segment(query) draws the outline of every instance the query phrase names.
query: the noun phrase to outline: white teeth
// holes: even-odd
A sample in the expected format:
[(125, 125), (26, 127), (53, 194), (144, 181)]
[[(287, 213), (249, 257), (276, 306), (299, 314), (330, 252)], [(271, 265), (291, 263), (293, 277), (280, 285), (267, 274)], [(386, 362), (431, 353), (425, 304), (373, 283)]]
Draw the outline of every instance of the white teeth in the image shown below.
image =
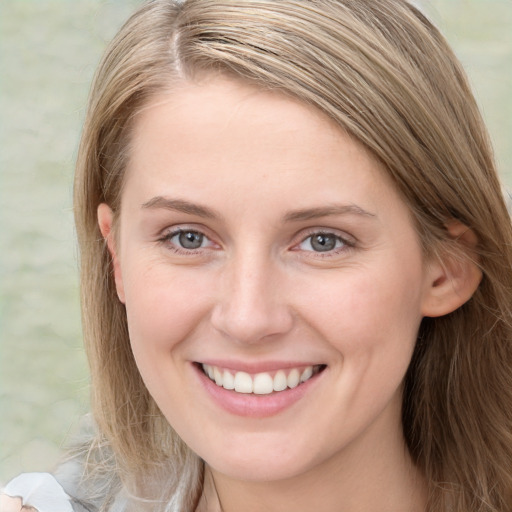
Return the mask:
[(242, 372), (237, 372), (234, 379), (234, 388), (236, 392), (249, 394), (253, 392), (253, 382), (251, 377), (248, 373)]
[(279, 370), (275, 375), (274, 378), (273, 387), (275, 391), (282, 391), (286, 389), (287, 387), (287, 379), (286, 375), (283, 370)]
[(300, 374), (298, 370), (297, 369), (293, 369), (289, 374), (287, 379), (287, 383), (288, 387), (293, 388), (297, 387), (299, 383), (300, 379)]
[(297, 368), (290, 369), (288, 376), (284, 370), (278, 370), (273, 377), (268, 373), (264, 372), (252, 376), (248, 373), (240, 371), (234, 375), (228, 370), (219, 368), (215, 366), (203, 364), (202, 367), (205, 374), (220, 387), (240, 393), (248, 394), (252, 393), (262, 395), (283, 391), (289, 388), (295, 388), (300, 384), (308, 380), (320, 371), (320, 366), (307, 366), (301, 371)]
[(223, 376), (220, 370), (216, 367), (214, 367), (214, 378), (215, 382), (218, 386), (222, 386), (223, 380)]
[(222, 386), (226, 389), (231, 390), (235, 389), (235, 383), (234, 378), (232, 374), (226, 370), (224, 370), (223, 375), (223, 381)]
[(253, 392), (256, 394), (269, 394), (274, 391), (273, 386), (273, 380), (271, 376), (267, 373), (260, 373), (255, 376), (253, 382)]
[(313, 373), (313, 367), (309, 366), (303, 371), (300, 378), (300, 382), (304, 382), (310, 378), (312, 378), (311, 377)]

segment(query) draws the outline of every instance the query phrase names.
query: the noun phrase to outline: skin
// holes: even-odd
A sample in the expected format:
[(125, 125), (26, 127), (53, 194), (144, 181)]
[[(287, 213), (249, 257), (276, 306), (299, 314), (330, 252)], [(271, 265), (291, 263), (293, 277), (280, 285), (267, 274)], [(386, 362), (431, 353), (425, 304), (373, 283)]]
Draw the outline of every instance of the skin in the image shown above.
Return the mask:
[[(206, 463), (223, 511), (354, 511), (408, 512), (425, 510), (426, 481), (411, 461), (404, 443), (400, 418), (402, 385), (422, 317), (448, 314), (470, 298), (481, 276), (470, 260), (427, 261), (423, 255), (409, 210), (380, 166), (365, 149), (318, 112), (290, 98), (220, 76), (211, 76), (193, 83), (183, 83), (170, 94), (156, 97), (136, 118), (120, 213), (116, 226), (108, 204), (98, 206), (98, 222), (112, 254), (118, 297), (126, 306), (133, 353), (147, 387), (176, 432)], [(231, 366), (301, 363), (326, 365), (299, 400), (277, 413), (260, 419), (233, 414), (220, 407), (205, 390), (195, 363), (221, 359)], [(467, 228), (454, 221), (447, 226), (447, 233), (469, 248), (476, 242)], [(191, 250), (180, 245), (180, 231), (199, 234), (201, 247)], [(312, 242), (312, 234), (327, 234), (335, 245), (322, 252)], [(20, 510), (21, 500), (3, 496), (2, 510)]]
[(19, 498), (11, 497), (4, 495), (0, 495), (0, 510), (3, 512), (18, 512), (27, 510), (31, 510), (22, 506), (22, 500)]
[[(133, 351), (146, 384), (175, 430), (207, 462), (223, 511), (288, 511), (422, 511), (426, 503), (426, 482), (412, 464), (404, 444), (400, 421), (401, 386), (422, 316), (445, 316), (471, 298), (482, 277), (471, 250), (478, 243), (473, 233), (456, 220), (447, 224), (447, 235), (458, 241), (467, 257), (427, 262), (422, 254), (409, 211), (378, 164), (364, 149), (315, 111), (275, 93), (264, 92), (241, 83), (218, 77), (208, 82), (187, 84), (170, 97), (159, 97), (138, 118), (117, 237), (113, 237), (113, 214), (105, 203), (98, 208), (99, 225), (112, 253), (119, 299), (126, 304)], [(263, 420), (233, 417), (212, 404), (198, 384), (190, 362), (205, 360), (205, 355), (251, 361), (272, 358), (322, 362), (328, 366), (308, 393), (287, 411)], [(155, 197), (175, 197), (215, 209), (220, 215), (216, 220), (192, 213), (140, 207)], [(159, 242), (172, 226), (203, 232), (209, 237), (199, 252), (176, 251), (176, 237)], [(339, 213), (284, 221), (289, 212), (335, 204), (357, 205), (372, 215)], [(351, 242), (329, 256), (314, 251), (308, 235), (327, 232)], [(4, 511), (26, 510), (20, 499), (1, 495), (0, 504)]]

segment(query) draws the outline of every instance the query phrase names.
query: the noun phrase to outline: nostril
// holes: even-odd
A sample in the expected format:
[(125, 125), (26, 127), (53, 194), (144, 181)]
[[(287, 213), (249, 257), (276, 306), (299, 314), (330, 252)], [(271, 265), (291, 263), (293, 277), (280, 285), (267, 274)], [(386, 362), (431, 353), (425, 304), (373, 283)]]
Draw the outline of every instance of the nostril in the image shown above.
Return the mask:
[(220, 307), (213, 311), (211, 321), (214, 328), (224, 336), (236, 342), (249, 344), (274, 340), (277, 337), (290, 331), (293, 325), (293, 317), (286, 307), (273, 304), (267, 304), (261, 303), (254, 307), (249, 307), (248, 303), (234, 301), (224, 307)]

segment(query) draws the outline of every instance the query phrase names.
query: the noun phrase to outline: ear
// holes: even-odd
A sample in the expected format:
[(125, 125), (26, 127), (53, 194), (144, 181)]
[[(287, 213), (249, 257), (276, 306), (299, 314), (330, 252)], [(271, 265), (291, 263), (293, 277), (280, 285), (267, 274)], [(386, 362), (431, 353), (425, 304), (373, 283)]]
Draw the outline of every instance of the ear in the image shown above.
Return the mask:
[(98, 206), (97, 213), (99, 227), (108, 249), (112, 259), (113, 269), (114, 276), (117, 294), (121, 302), (125, 304), (125, 298), (124, 289), (121, 270), (118, 255), (116, 251), (115, 240), (113, 232), (113, 213), (110, 207), (106, 203), (102, 203)]
[(478, 242), (477, 238), (473, 231), (463, 224), (457, 221), (452, 221), (446, 226), (449, 236), (459, 247), (458, 251), (446, 251), (438, 260), (430, 262), (426, 294), (424, 298), (422, 313), (427, 317), (439, 317), (450, 313), (454, 311), (470, 299), (478, 287), (482, 278), (482, 274), (477, 264), (475, 248)]

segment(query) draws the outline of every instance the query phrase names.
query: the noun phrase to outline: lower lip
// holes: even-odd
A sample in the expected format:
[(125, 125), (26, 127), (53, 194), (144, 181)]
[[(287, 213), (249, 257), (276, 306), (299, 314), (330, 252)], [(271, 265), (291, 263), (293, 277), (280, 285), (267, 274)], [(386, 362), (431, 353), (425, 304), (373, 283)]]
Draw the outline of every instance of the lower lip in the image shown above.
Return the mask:
[(212, 399), (223, 409), (232, 414), (239, 416), (258, 418), (270, 417), (279, 413), (290, 407), (301, 399), (322, 375), (325, 370), (315, 375), (306, 381), (294, 388), (265, 395), (249, 394), (238, 393), (233, 390), (227, 390), (222, 387), (216, 385), (198, 366), (194, 364), (195, 371), (198, 375), (203, 386)]

